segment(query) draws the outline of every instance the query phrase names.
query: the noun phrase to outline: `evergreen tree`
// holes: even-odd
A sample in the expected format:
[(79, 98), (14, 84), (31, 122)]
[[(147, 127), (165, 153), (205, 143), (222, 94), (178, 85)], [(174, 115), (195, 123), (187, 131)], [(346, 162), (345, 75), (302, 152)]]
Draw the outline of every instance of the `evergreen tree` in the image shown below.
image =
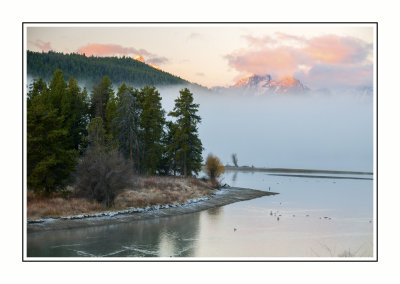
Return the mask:
[(61, 110), (61, 115), (63, 115), (65, 119), (65, 126), (68, 132), (68, 138), (71, 148), (81, 151), (83, 150), (82, 139), (87, 133), (87, 126), (89, 119), (89, 101), (86, 89), (85, 87), (82, 92), (78, 84), (77, 80), (70, 78), (67, 87), (66, 91), (65, 96), (62, 103)]
[(134, 168), (139, 171), (140, 167), (140, 127), (139, 123), (141, 111), (135, 92), (132, 88), (119, 88), (118, 95), (120, 102), (116, 112), (116, 116), (113, 121), (113, 125), (115, 130), (117, 140), (119, 141), (119, 148), (121, 153), (133, 163)]
[(115, 137), (115, 133), (116, 134), (112, 124), (115, 117), (116, 117), (116, 113), (119, 106), (119, 102), (118, 97), (112, 96), (111, 96), (108, 101), (106, 106), (105, 115), (105, 127), (106, 131), (110, 137)]
[(27, 149), (28, 161), (28, 186), (38, 191), (43, 191), (47, 193), (63, 188), (69, 180), (70, 172), (74, 169), (76, 161), (76, 155), (78, 151), (82, 151), (82, 139), (86, 132), (86, 126), (89, 118), (88, 111), (88, 99), (86, 89), (81, 91), (77, 81), (71, 77), (68, 84), (64, 81), (63, 71), (57, 69), (52, 78), (48, 88), (42, 79), (36, 80), (31, 85), (28, 95), (27, 108), (27, 139), (28, 145)]
[(176, 128), (172, 140), (172, 144), (168, 147), (174, 151), (175, 151), (175, 158), (178, 169), (185, 177), (193, 173), (197, 174), (201, 170), (202, 154), (203, 147), (198, 135), (197, 125), (201, 122), (201, 118), (196, 113), (198, 112), (199, 104), (193, 103), (193, 95), (187, 88), (180, 90), (180, 96), (175, 101), (175, 106), (173, 110), (169, 115), (176, 118)]
[(177, 124), (172, 122), (173, 121), (167, 121), (166, 124), (166, 131), (165, 131), (162, 139), (163, 149), (162, 166), (162, 170), (164, 174), (168, 174), (172, 171), (173, 175), (176, 175), (177, 170), (178, 170), (177, 166), (177, 162), (176, 152), (177, 154), (176, 144), (172, 142), (176, 134), (177, 128)]
[[(42, 87), (42, 91), (34, 94), (38, 89), (32, 88), (28, 95), (29, 101), (27, 112), (27, 181), (28, 187), (38, 192), (50, 193), (59, 189), (63, 189), (69, 180), (71, 171), (74, 169), (76, 161), (76, 151), (69, 146), (68, 139), (69, 134), (65, 126), (65, 120), (63, 116), (59, 114), (59, 109), (52, 105), (61, 105), (52, 95), (62, 100), (62, 96), (55, 91), (57, 89), (64, 95), (66, 90), (59, 88), (61, 84), (50, 84), (54, 89), (48, 90)], [(60, 78), (60, 73), (58, 73), (56, 78)]]
[(162, 108), (161, 101), (161, 96), (155, 87), (150, 87), (146, 86), (139, 91), (139, 100), (142, 110), (140, 119), (141, 133), (141, 139), (143, 147), (142, 150), (142, 168), (146, 174), (155, 174), (160, 169), (163, 151), (163, 146), (161, 142), (161, 139), (163, 135), (163, 130), (165, 122), (165, 112)]
[(54, 74), (49, 85), (49, 91), (48, 95), (44, 97), (45, 99), (45, 103), (57, 110), (59, 115), (62, 115), (62, 110), (63, 106), (66, 102), (66, 93), (67, 85), (65, 81), (64, 80), (63, 72), (59, 69), (54, 72)]
[(110, 98), (113, 98), (114, 94), (114, 92), (112, 88), (112, 84), (108, 76), (104, 76), (103, 78), (97, 85), (93, 86), (93, 88), (91, 96), (91, 103), (90, 110), (91, 116), (92, 118), (97, 117), (101, 117), (103, 121), (107, 121), (106, 118), (106, 107), (108, 102)]
[(33, 80), (33, 84), (32, 82), (29, 87), (29, 91), (27, 95), (27, 108), (31, 107), (30, 106), (31, 100), (38, 95), (39, 95), (47, 91), (48, 90), (47, 87), (46, 82), (41, 78)]

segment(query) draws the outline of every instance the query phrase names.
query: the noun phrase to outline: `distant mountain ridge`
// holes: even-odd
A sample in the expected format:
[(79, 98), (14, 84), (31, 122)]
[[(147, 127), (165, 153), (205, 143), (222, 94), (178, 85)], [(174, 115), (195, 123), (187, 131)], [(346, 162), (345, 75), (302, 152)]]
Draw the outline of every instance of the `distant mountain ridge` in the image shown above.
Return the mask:
[(96, 83), (102, 78), (107, 75), (114, 84), (118, 84), (124, 82), (135, 87), (142, 87), (146, 85), (156, 86), (183, 85), (190, 87), (203, 88), (202, 86), (185, 80), (179, 77), (158, 69), (158, 67), (149, 65), (141, 61), (128, 57), (101, 57), (87, 56), (74, 53), (68, 54), (60, 53), (51, 51), (47, 53), (27, 51), (27, 74), (35, 78), (42, 78), (48, 81), (57, 69), (61, 69), (66, 79), (73, 77), (79, 81), (83, 80), (90, 84)]
[(279, 82), (272, 79), (271, 75), (267, 74), (263, 76), (253, 74), (241, 79), (234, 85), (229, 88), (234, 89), (240, 89), (244, 91), (251, 91), (256, 94), (275, 93), (303, 93), (307, 91), (308, 87), (304, 86), (300, 81), (290, 76), (282, 78)]
[(373, 94), (373, 87), (362, 85), (358, 86), (348, 85), (339, 86), (332, 88), (321, 88), (312, 90), (306, 86), (299, 80), (290, 76), (285, 77), (279, 80), (274, 80), (270, 74), (261, 75), (252, 74), (240, 79), (233, 85), (229, 87), (215, 87), (211, 89), (215, 92), (223, 94), (236, 93), (246, 95), (266, 96), (273, 95), (282, 95), (286, 94), (299, 95), (319, 95), (323, 96), (338, 95), (355, 95), (361, 97), (371, 97)]
[(243, 94), (260, 95), (283, 94), (299, 94), (306, 93), (310, 89), (305, 86), (298, 80), (290, 76), (282, 78), (280, 81), (274, 80), (269, 74), (261, 75), (252, 74), (239, 80), (233, 85), (227, 88), (221, 87), (217, 87), (213, 88), (213, 90), (220, 93), (229, 92), (239, 92)]

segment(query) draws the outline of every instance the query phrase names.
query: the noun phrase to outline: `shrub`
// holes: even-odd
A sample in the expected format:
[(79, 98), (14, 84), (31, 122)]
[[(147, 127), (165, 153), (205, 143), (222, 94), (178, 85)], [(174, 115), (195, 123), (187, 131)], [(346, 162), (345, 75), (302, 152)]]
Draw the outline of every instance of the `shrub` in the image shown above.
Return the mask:
[(210, 179), (211, 183), (213, 187), (219, 187), (219, 183), (217, 180), (218, 176), (219, 177), (225, 172), (225, 168), (221, 162), (218, 157), (214, 156), (211, 154), (209, 154), (206, 161), (205, 168), (206, 172)]
[(102, 202), (107, 207), (113, 205), (114, 199), (117, 193), (128, 185), (130, 179), (132, 174), (132, 167), (118, 154), (117, 150), (111, 150), (107, 151), (95, 146), (90, 146), (82, 160), (78, 166), (78, 175), (76, 187), (79, 195)]

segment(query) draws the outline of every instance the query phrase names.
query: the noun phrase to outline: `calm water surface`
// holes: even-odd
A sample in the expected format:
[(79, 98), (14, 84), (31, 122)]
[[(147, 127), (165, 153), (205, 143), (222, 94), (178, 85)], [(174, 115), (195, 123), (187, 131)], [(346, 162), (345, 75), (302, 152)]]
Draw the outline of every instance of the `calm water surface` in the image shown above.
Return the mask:
[[(224, 177), (224, 181), (232, 186), (244, 187), (277, 192), (281, 194), (236, 203), (196, 213), (116, 225), (27, 234), (27, 257), (249, 257), (325, 257), (349, 255), (360, 257), (373, 257), (373, 224), (373, 183), (372, 176), (358, 175), (339, 175), (325, 174), (321, 177), (307, 177), (277, 176), (260, 172), (240, 172), (228, 171)], [(338, 179), (334, 177), (355, 177), (368, 179)]]

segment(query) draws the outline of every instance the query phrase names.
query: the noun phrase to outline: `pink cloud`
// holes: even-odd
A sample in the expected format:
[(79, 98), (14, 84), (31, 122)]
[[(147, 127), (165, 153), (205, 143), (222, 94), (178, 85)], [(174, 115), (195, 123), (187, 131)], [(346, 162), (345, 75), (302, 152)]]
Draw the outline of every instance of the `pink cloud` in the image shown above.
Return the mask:
[(262, 74), (269, 73), (280, 77), (295, 72), (297, 63), (294, 54), (291, 49), (285, 48), (278, 48), (272, 49), (266, 48), (259, 50), (251, 51), (243, 50), (227, 56), (230, 66), (241, 72), (245, 73)]
[[(267, 74), (280, 78), (287, 76), (299, 76), (310, 84), (310, 87), (315, 86), (323, 85), (324, 81), (330, 84), (372, 84), (372, 64), (366, 59), (372, 50), (372, 45), (366, 43), (358, 39), (351, 37), (342, 37), (334, 35), (329, 35), (316, 37), (309, 39), (302, 37), (289, 35), (282, 33), (275, 33), (275, 36), (284, 41), (296, 41), (302, 44), (288, 46), (286, 42), (278, 46), (275, 43), (272, 49), (268, 44), (275, 41), (269, 37), (256, 38), (252, 36), (243, 36), (249, 43), (249, 48), (235, 51), (225, 57), (228, 61), (229, 65), (244, 75), (251, 73), (260, 75)], [(279, 44), (279, 39), (274, 42)]]
[(143, 60), (149, 64), (157, 65), (167, 63), (168, 59), (164, 57), (157, 56), (151, 53), (144, 49), (138, 49), (131, 47), (124, 47), (120, 45), (112, 44), (88, 44), (88, 45), (81, 47), (76, 52), (80, 54), (84, 54), (87, 56), (98, 56), (102, 57), (107, 56), (121, 56), (121, 55), (134, 57), (138, 56), (145, 57)]
[(85, 54), (87, 56), (103, 56), (126, 55), (142, 55), (149, 56), (152, 54), (147, 51), (143, 49), (139, 49), (139, 50), (132, 47), (124, 47), (119, 45), (113, 44), (89, 44), (87, 45), (82, 47), (78, 49), (77, 53), (81, 54)]
[(358, 62), (364, 60), (367, 55), (367, 44), (357, 39), (349, 37), (341, 37), (334, 35), (326, 35), (328, 36), (315, 37), (308, 41), (304, 51), (307, 54), (313, 59), (317, 61), (328, 63), (351, 63)]
[(307, 84), (311, 84), (315, 88), (334, 87), (340, 85), (354, 86), (367, 85), (371, 86), (373, 83), (373, 70), (372, 65), (368, 64), (358, 65), (346, 65), (324, 64), (319, 64), (315, 66), (306, 74), (303, 72), (297, 72), (294, 76)]

